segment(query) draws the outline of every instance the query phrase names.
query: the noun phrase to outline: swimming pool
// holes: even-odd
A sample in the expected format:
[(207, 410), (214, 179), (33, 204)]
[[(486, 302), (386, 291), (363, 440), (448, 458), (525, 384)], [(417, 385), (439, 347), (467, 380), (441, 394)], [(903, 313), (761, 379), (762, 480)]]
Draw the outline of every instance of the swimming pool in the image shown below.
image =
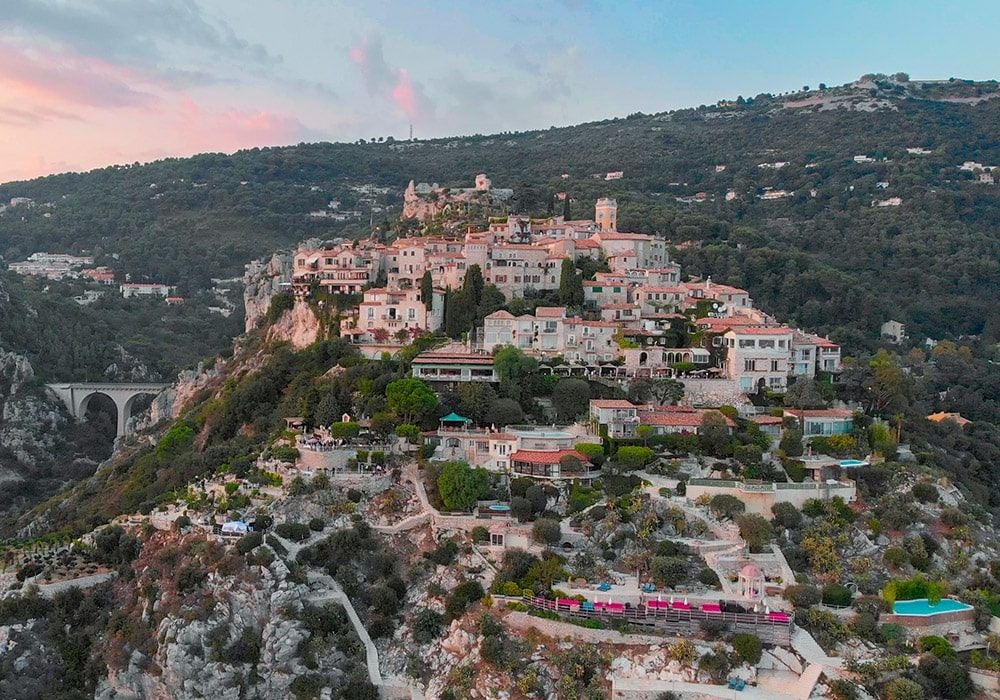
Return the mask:
[(893, 614), (900, 615), (923, 616), (930, 616), (938, 614), (972, 610), (973, 607), (960, 601), (948, 598), (944, 598), (936, 603), (931, 604), (927, 598), (910, 600), (896, 601), (893, 605)]
[(854, 468), (865, 467), (870, 466), (869, 462), (861, 460), (851, 459), (840, 460), (839, 466), (843, 468)]
[(492, 504), (488, 506), (489, 511), (500, 512), (506, 512), (510, 511), (510, 506), (505, 504)]

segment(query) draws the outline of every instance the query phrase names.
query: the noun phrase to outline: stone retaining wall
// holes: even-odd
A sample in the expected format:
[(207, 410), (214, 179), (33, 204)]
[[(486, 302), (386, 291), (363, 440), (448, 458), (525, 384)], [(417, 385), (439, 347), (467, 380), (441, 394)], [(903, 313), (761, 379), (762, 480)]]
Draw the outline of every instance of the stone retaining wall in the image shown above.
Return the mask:
[(879, 617), (880, 622), (896, 624), (907, 628), (920, 630), (922, 636), (936, 634), (943, 636), (949, 632), (957, 632), (974, 622), (977, 612), (973, 609), (921, 616), (917, 615), (884, 614)]

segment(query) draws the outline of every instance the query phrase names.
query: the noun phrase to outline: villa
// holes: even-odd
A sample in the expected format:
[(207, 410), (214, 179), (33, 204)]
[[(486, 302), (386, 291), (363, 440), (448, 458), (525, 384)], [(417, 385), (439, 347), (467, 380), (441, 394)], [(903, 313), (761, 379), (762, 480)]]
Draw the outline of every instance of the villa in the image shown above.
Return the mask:
[(854, 412), (848, 409), (838, 409), (816, 409), (812, 410), (786, 409), (784, 415), (798, 421), (805, 438), (816, 436), (844, 435), (853, 434)]
[(576, 450), (575, 445), (584, 439), (584, 431), (574, 426), (563, 427), (527, 426), (507, 426), (502, 430), (475, 427), (470, 419), (453, 413), (441, 418), (439, 429), (428, 437), (438, 445), (432, 459), (436, 461), (463, 460), (474, 466), (479, 466), (493, 472), (550, 480), (571, 480), (588, 482), (600, 477), (600, 470), (591, 465), (588, 458)]

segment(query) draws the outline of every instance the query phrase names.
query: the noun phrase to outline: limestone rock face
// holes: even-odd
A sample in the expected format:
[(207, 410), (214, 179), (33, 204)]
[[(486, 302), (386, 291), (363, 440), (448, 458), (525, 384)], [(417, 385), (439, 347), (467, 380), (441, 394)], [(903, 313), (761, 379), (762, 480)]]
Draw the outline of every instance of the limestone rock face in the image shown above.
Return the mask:
[(270, 304), (272, 297), (280, 291), (282, 283), (291, 282), (293, 255), (289, 253), (276, 253), (269, 259), (254, 261), (247, 265), (244, 277), (245, 332), (249, 332), (257, 326), (259, 321), (266, 313)]
[(320, 322), (310, 305), (305, 300), (296, 300), (292, 309), (284, 313), (270, 328), (268, 334), (269, 340), (288, 341), (294, 348), (301, 349), (317, 341), (321, 337), (323, 330)]

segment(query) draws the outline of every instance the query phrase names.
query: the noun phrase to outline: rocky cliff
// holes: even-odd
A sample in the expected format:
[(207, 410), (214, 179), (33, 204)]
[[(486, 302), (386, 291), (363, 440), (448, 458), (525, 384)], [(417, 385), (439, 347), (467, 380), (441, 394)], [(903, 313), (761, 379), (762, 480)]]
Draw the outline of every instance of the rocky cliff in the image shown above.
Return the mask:
[(289, 253), (276, 253), (268, 259), (255, 260), (247, 265), (243, 280), (244, 288), (245, 322), (245, 331), (249, 332), (255, 328), (262, 317), (266, 314), (272, 298), (282, 289), (282, 284), (291, 282), (293, 255)]
[(101, 455), (102, 447), (86, 427), (77, 425), (68, 415), (61, 401), (36, 380), (32, 366), (25, 357), (11, 352), (0, 350), (0, 518), (39, 497), (46, 496), (68, 481), (92, 473)]

